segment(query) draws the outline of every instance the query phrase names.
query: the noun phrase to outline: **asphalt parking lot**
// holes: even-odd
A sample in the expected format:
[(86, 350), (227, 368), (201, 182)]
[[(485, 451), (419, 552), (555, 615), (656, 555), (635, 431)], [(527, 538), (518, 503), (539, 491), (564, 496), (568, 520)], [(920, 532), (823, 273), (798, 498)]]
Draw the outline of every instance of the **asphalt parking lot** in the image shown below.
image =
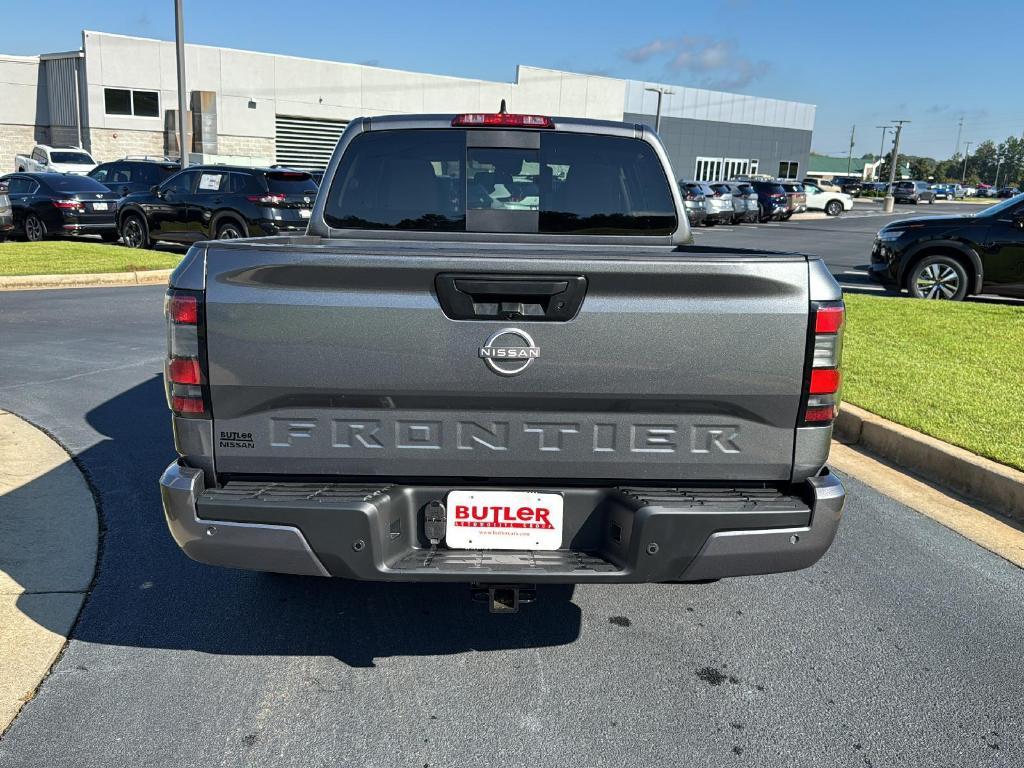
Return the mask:
[[(1024, 674), (1020, 662), (1024, 575), (1017, 567), (849, 477), (846, 513), (836, 543), (821, 562), (804, 572), (699, 585), (592, 586), (541, 590), (540, 601), (512, 617), (492, 617), (459, 586), (357, 584), (214, 569), (189, 561), (171, 541), (162, 518), (156, 480), (174, 454), (160, 376), (163, 359), (162, 288), (141, 287), (0, 293), (0, 405), (45, 428), (73, 452), (95, 490), (102, 512), (103, 538), (97, 581), (64, 655), (0, 743), (0, 765), (14, 767), (144, 765), (545, 766), (902, 766), (1018, 766), (1024, 763), (1020, 701), (1024, 699)], [(864, 233), (878, 229), (881, 218), (854, 218), (715, 230), (697, 236), (809, 251), (831, 244), (827, 257), (834, 271), (863, 263)]]

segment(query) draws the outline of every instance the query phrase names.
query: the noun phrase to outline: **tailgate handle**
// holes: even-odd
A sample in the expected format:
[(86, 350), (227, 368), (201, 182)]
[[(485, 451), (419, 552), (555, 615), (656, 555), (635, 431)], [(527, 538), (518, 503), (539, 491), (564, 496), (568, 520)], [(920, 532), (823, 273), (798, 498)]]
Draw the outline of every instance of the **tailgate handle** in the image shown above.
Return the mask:
[(586, 292), (587, 282), (584, 276), (521, 276), (466, 274), (438, 274), (435, 280), (435, 286), (441, 307), (448, 318), (460, 320), (518, 320), (560, 322), (570, 320), (578, 313)]

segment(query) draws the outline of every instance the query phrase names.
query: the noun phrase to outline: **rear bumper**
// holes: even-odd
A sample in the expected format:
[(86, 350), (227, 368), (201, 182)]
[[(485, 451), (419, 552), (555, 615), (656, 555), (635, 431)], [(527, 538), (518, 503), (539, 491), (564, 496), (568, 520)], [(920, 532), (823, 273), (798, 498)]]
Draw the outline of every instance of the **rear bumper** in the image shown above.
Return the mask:
[(782, 492), (771, 490), (632, 488), (562, 488), (565, 503), (565, 540), (570, 548), (551, 552), (487, 552), (439, 548), (432, 553), (423, 533), (424, 506), (433, 499), (443, 500), (449, 488), (433, 486), (363, 486), (351, 484), (266, 483), (231, 483), (219, 489), (205, 489), (202, 471), (174, 462), (159, 479), (164, 509), (171, 535), (189, 557), (203, 563), (236, 568), (381, 581), (495, 582), (514, 583), (623, 583), (693, 581), (797, 570), (813, 565), (831, 545), (841, 517), (846, 494), (839, 480), (827, 472)]

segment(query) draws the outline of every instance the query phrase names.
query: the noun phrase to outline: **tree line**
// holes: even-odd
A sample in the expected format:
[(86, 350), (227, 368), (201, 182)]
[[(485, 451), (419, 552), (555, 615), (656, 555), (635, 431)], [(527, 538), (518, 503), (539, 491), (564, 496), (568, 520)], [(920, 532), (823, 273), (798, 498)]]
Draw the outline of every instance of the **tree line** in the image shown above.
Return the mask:
[[(908, 162), (910, 178), (940, 182), (959, 182), (964, 178), (968, 184), (975, 185), (982, 183), (1000, 186), (1019, 186), (1024, 176), (1024, 139), (1012, 136), (999, 143), (989, 140), (980, 143), (966, 159), (966, 174), (964, 154), (957, 153), (944, 161), (929, 157), (900, 154), (900, 168), (906, 168)], [(881, 165), (879, 179), (888, 180), (892, 161), (891, 150)], [(878, 155), (867, 155), (873, 159)]]

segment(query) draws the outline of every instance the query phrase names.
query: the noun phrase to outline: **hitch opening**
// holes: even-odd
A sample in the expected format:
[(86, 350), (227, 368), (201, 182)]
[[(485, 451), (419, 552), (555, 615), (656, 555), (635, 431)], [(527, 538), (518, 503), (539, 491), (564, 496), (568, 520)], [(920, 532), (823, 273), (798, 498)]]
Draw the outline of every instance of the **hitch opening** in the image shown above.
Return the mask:
[(476, 601), (488, 602), (490, 614), (513, 614), (518, 612), (521, 604), (534, 602), (536, 598), (536, 587), (532, 585), (500, 584), (477, 584), (472, 586), (471, 591), (472, 598)]

